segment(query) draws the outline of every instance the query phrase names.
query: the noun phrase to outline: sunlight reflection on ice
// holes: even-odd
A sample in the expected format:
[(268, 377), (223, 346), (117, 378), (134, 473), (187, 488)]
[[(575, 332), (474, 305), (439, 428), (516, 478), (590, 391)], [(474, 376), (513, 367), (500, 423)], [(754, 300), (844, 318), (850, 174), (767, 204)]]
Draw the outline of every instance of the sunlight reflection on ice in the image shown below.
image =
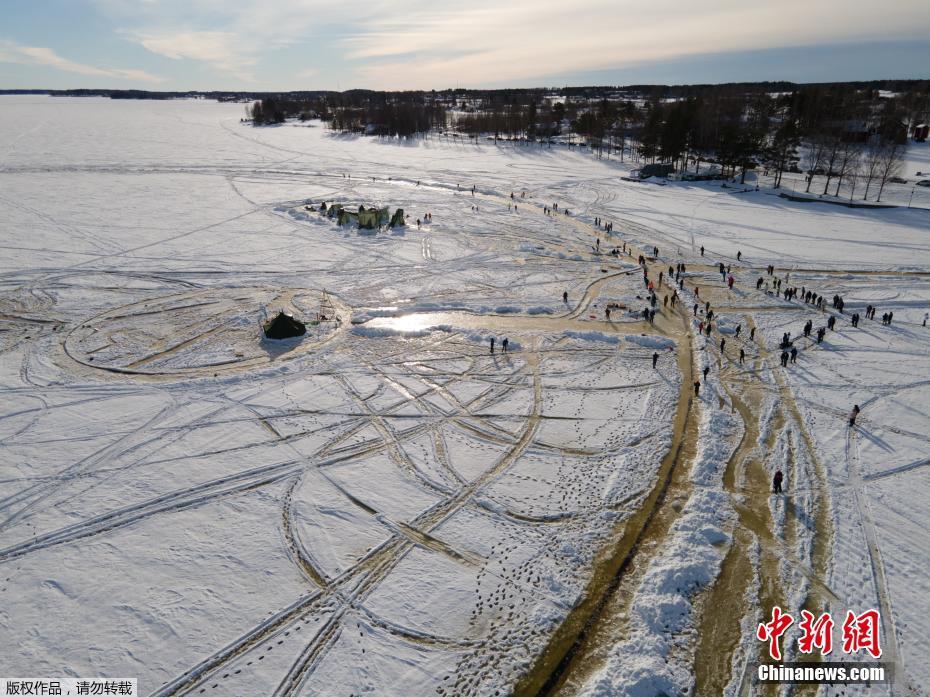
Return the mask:
[(421, 332), (426, 329), (431, 325), (430, 318), (422, 314), (413, 314), (398, 317), (384, 318), (380, 318), (376, 321), (371, 322), (372, 325), (387, 328), (402, 333), (416, 333)]
[(482, 318), (467, 315), (458, 318), (459, 322), (454, 322), (456, 314), (428, 312), (426, 313), (414, 313), (392, 317), (376, 317), (362, 323), (366, 327), (404, 335), (420, 335), (440, 325), (447, 326), (454, 324), (460, 326), (478, 321)]

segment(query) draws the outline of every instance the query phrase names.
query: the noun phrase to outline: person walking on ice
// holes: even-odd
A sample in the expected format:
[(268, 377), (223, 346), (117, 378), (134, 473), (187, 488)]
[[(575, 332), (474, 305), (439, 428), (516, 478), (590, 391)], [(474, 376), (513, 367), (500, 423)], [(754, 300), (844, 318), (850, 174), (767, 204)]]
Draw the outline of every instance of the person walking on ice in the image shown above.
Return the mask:
[(502, 350), (503, 354), (508, 352), (509, 340), (506, 336), (502, 341)]
[(855, 404), (849, 416), (849, 427), (854, 427), (857, 418), (860, 412), (860, 406)]
[(694, 394), (695, 396), (699, 396), (699, 392), (701, 384), (699, 380), (695, 380), (693, 384), (694, 386)]
[(740, 350), (739, 359), (739, 363), (742, 365), (744, 363), (745, 355), (745, 351), (742, 347)]
[(783, 474), (781, 470), (777, 470), (773, 476), (772, 489), (773, 493), (778, 494), (782, 493)]
[(490, 353), (492, 354), (494, 353), (495, 343), (495, 339), (494, 337), (490, 337)]
[(657, 362), (659, 358), (659, 354), (655, 351), (652, 356), (652, 366), (654, 370), (657, 366)]
[(568, 295), (567, 291), (564, 291), (563, 294), (563, 302), (566, 303), (568, 302)]

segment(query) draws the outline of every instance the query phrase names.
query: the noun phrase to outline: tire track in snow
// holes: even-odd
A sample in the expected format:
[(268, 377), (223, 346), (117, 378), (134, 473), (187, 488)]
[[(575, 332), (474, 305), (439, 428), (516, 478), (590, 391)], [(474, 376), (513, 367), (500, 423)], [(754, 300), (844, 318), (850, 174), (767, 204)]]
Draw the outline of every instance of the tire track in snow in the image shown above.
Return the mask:
[[(902, 694), (908, 690), (902, 655), (900, 651), (896, 625), (893, 612), (891, 595), (888, 588), (886, 575), (877, 533), (868, 500), (864, 496), (864, 482), (861, 472), (861, 466), (857, 427), (847, 428), (845, 443), (845, 452), (854, 497), (866, 540), (872, 579), (881, 611), (881, 630), (886, 637), (882, 657), (895, 665), (895, 681), (891, 683), (889, 688), (892, 695)], [(904, 682), (904, 691), (898, 688), (899, 681)]]

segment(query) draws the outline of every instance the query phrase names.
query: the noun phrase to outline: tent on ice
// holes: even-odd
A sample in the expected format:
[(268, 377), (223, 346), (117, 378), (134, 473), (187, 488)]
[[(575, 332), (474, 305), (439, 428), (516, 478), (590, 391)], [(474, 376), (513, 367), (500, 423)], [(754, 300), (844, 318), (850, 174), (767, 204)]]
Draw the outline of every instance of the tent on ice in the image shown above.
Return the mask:
[(328, 208), (321, 204), (320, 212), (325, 212), (327, 216), (336, 220), (340, 226), (349, 225), (356, 225), (361, 229), (376, 230), (390, 223), (391, 227), (403, 224), (404, 217), (402, 208), (397, 210), (392, 218), (388, 207), (379, 208), (375, 207), (366, 208), (364, 205), (360, 205), (357, 212), (350, 210), (338, 203), (331, 203)]
[(358, 227), (365, 229), (379, 229), (381, 225), (387, 224), (389, 217), (389, 208), (376, 208), (372, 207), (367, 209), (363, 206), (360, 206), (358, 212)]
[(302, 336), (306, 333), (306, 326), (291, 315), (279, 310), (279, 312), (275, 317), (266, 322), (263, 326), (263, 331), (266, 338), (276, 340), (292, 338)]

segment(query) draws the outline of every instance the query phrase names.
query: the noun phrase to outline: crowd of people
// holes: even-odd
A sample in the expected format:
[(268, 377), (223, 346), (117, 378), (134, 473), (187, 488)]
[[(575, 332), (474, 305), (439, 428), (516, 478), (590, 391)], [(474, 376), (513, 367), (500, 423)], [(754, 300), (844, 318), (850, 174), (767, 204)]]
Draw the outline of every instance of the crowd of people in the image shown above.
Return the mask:
[[(756, 278), (756, 290), (791, 302), (798, 301), (822, 312), (826, 311), (828, 302), (836, 313), (830, 313), (824, 325), (814, 329), (814, 321), (807, 318), (801, 333), (804, 339), (821, 344), (828, 331), (836, 331), (837, 317), (845, 315), (846, 300), (836, 293), (829, 302), (823, 294), (805, 286), (790, 285), (790, 272), (786, 272), (783, 277), (778, 276), (774, 264), (766, 266), (766, 275)], [(653, 245), (649, 259), (643, 254), (638, 255), (637, 261), (642, 271), (642, 281), (647, 293), (648, 305), (639, 312), (643, 320), (654, 323), (659, 303), (658, 291), (665, 285), (669, 291), (662, 296), (662, 308), (675, 307), (680, 299), (679, 291), (684, 290), (686, 264), (681, 262), (660, 271), (655, 279), (651, 278), (647, 262), (659, 259), (659, 248)], [(710, 338), (715, 327), (715, 314), (708, 300), (701, 302), (699, 286), (695, 285), (692, 290), (696, 299), (692, 312), (698, 333)], [(791, 332), (784, 332), (779, 346), (781, 367), (786, 368), (797, 363), (800, 352), (796, 339), (792, 339)], [(737, 340), (739, 365), (743, 365), (747, 356), (746, 347), (755, 343), (755, 326), (750, 327), (747, 339), (741, 339), (742, 327), (739, 323), (732, 332)], [(722, 282), (729, 291), (733, 291), (736, 281), (731, 264), (717, 262), (717, 268)], [(621, 246), (614, 246), (609, 253), (614, 256), (633, 255), (633, 248), (622, 242)], [(773, 477), (772, 490), (776, 493), (782, 493), (784, 474), (778, 469)], [(613, 224), (595, 216), (594, 225), (610, 234), (613, 230)], [(720, 334), (718, 344), (721, 358), (727, 358), (727, 337)], [(860, 411), (859, 405), (855, 405), (849, 416), (848, 425), (854, 427)], [(864, 319), (875, 319), (877, 308), (869, 303), (864, 312)], [(862, 317), (858, 311), (850, 314), (850, 327), (858, 328)], [(882, 324), (887, 326), (893, 322), (893, 312), (889, 311), (882, 314)], [(604, 311), (606, 320), (610, 322), (611, 310), (621, 306), (608, 304)], [(694, 379), (693, 385), (695, 397), (700, 395), (701, 379)], [(652, 352), (652, 368), (657, 369), (660, 356), (658, 352)], [(547, 215), (559, 210), (557, 204), (543, 209)], [(711, 365), (704, 365), (703, 378), (706, 383)], [(504, 338), (501, 343), (503, 353), (507, 351), (508, 340)], [(597, 237), (595, 250), (600, 253), (601, 241)], [(737, 263), (742, 261), (742, 253), (739, 249), (736, 254)], [(492, 354), (495, 348), (495, 337), (490, 339)], [(568, 292), (564, 291), (562, 300), (568, 304)], [(512, 205), (516, 207), (515, 196), (511, 193)], [(703, 258), (706, 250), (702, 245), (700, 252)], [(924, 316), (924, 327), (930, 315)]]
[[(767, 265), (766, 276), (757, 278), (756, 289), (790, 301), (798, 300), (823, 312), (826, 304), (824, 296), (805, 286), (789, 286), (790, 272), (786, 273), (784, 278), (777, 277), (774, 265)], [(802, 327), (803, 338), (822, 343), (827, 331), (836, 331), (837, 317), (845, 314), (845, 298), (835, 293), (830, 304), (838, 314), (830, 314), (825, 324), (814, 331), (814, 322), (809, 318)], [(799, 349), (789, 332), (784, 332), (779, 346), (781, 367), (787, 368), (798, 361)], [(697, 322), (697, 332), (710, 338), (714, 314), (709, 302), (704, 302), (704, 318)], [(734, 280), (730, 265), (719, 262), (717, 268), (728, 290), (733, 290)], [(784, 474), (778, 469), (773, 476), (772, 489), (773, 493), (782, 493)], [(848, 420), (849, 427), (854, 427), (861, 408), (856, 404), (851, 411)], [(877, 308), (869, 303), (863, 314), (866, 319), (875, 319)], [(858, 328), (862, 317), (858, 311), (850, 315), (850, 327)], [(882, 325), (891, 325), (895, 313), (890, 311), (882, 314)], [(719, 349), (722, 357), (726, 357), (726, 337), (720, 336)], [(739, 364), (743, 365), (746, 355), (745, 348), (741, 346), (739, 350)], [(700, 303), (695, 302), (692, 315), (697, 319)], [(694, 394), (698, 396), (701, 383), (695, 379)], [(751, 327), (749, 337), (750, 342), (754, 341), (755, 327)], [(737, 325), (734, 334), (739, 339), (742, 325)], [(695, 285), (694, 290), (695, 297), (700, 298), (700, 289)], [(706, 381), (710, 366), (705, 366), (703, 373)], [(924, 327), (930, 313), (925, 313)], [(702, 246), (700, 255), (704, 256), (705, 250)], [(738, 251), (737, 260), (743, 256)], [(812, 333), (817, 338), (812, 340)]]

